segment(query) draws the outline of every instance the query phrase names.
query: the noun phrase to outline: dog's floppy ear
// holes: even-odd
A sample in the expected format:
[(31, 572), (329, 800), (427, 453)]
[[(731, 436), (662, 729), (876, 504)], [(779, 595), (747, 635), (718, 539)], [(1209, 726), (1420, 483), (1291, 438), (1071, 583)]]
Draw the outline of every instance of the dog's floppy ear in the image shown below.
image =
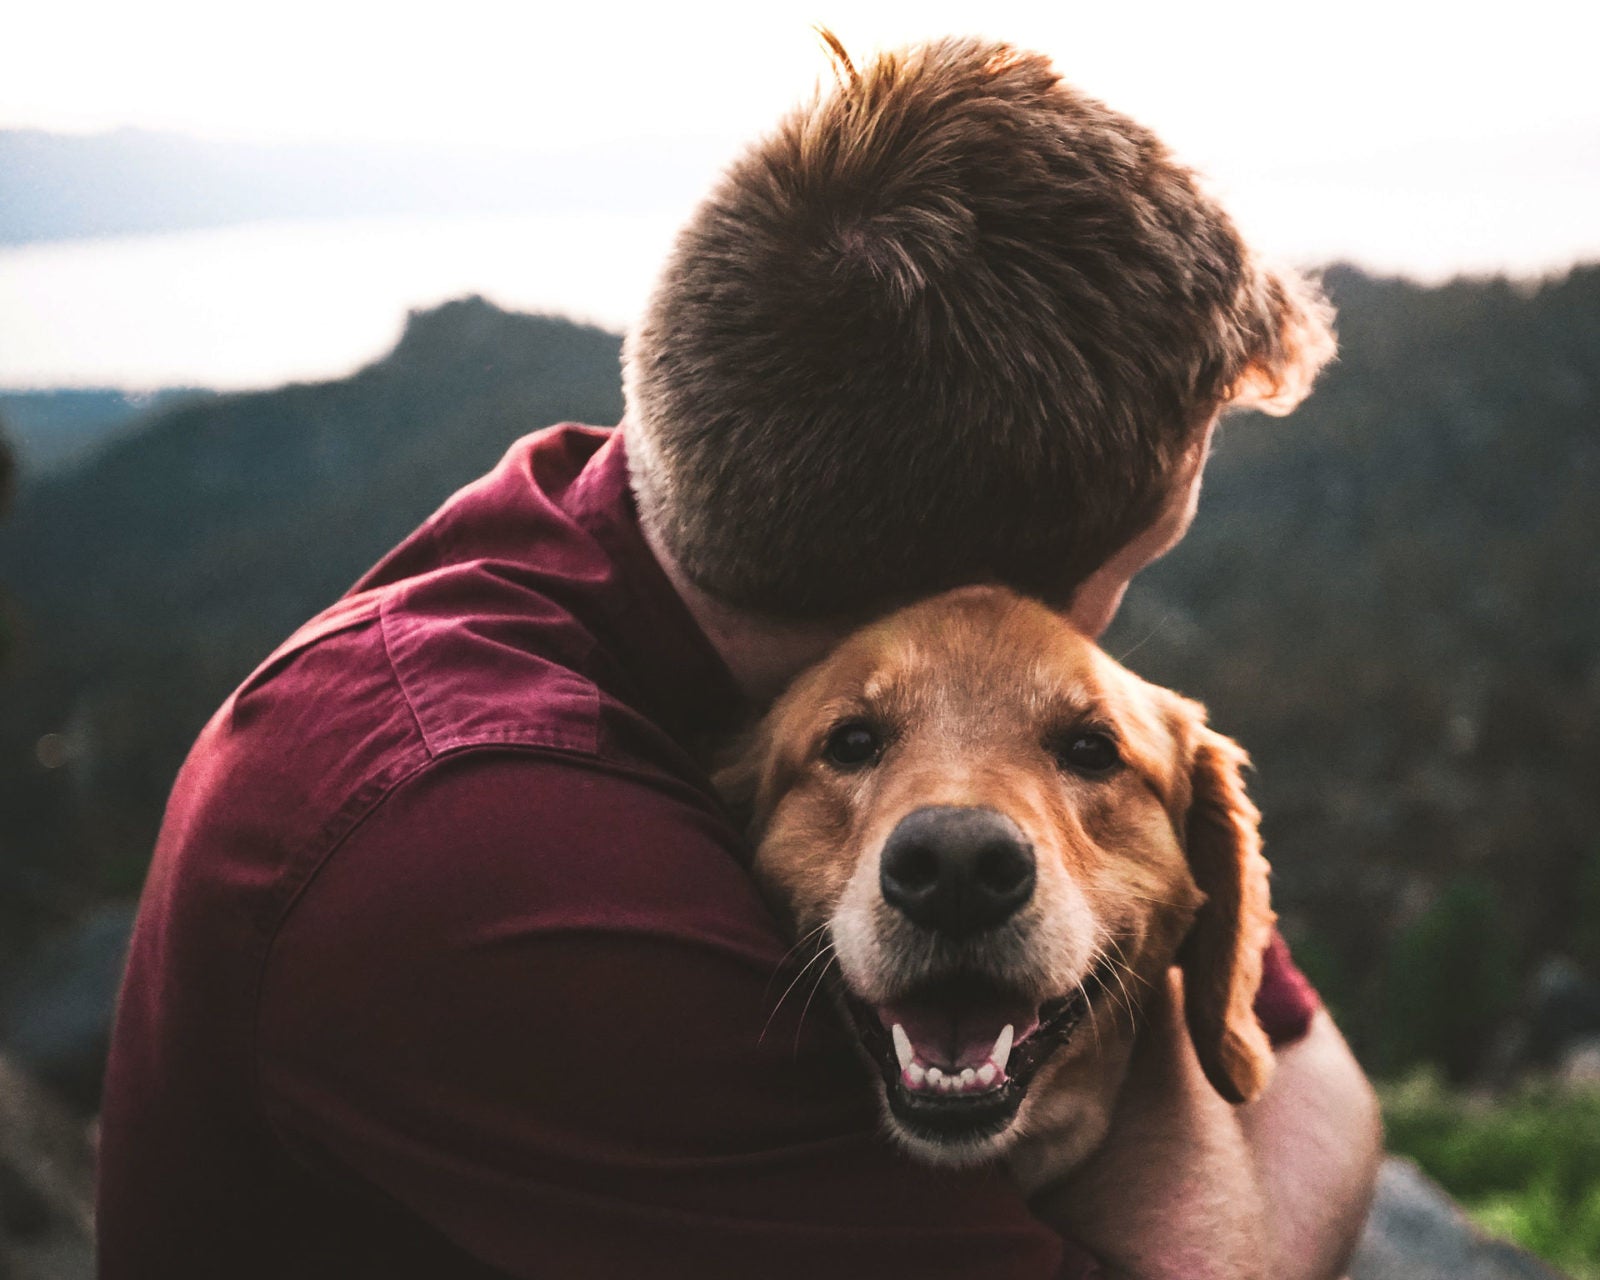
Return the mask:
[(714, 788), (733, 821), (736, 829), (748, 835), (752, 834), (769, 744), (769, 732), (765, 720), (748, 726), (718, 751), (712, 766), (711, 780)]
[(804, 740), (808, 710), (816, 701), (804, 674), (760, 717), (732, 736), (716, 754), (711, 766), (711, 782), (729, 813), (751, 842), (759, 843), (772, 816), (772, 808), (792, 783), (803, 762), (803, 751), (794, 745)]
[(1270, 903), (1267, 862), (1260, 852), (1259, 812), (1246, 794), (1241, 774), (1249, 759), (1235, 742), (1205, 727), (1197, 718), (1189, 725), (1191, 797), (1185, 820), (1185, 845), (1193, 877), (1206, 898), (1180, 951), (1187, 1022), (1200, 1064), (1217, 1093), (1232, 1103), (1250, 1102), (1264, 1089), (1274, 1064), (1271, 1046), (1254, 1013), (1254, 1001), (1261, 981), (1263, 956), (1275, 918)]

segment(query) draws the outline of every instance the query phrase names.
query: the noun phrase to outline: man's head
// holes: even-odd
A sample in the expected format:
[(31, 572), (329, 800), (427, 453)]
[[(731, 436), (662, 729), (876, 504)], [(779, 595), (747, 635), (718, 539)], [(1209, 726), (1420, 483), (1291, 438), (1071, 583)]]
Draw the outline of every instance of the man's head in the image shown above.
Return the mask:
[(1062, 605), (1128, 548), (1189, 508), (1211, 421), (1229, 403), (1287, 413), (1333, 350), (1326, 305), (1306, 282), (1259, 266), (1228, 219), (1146, 129), (1062, 84), (1044, 57), (978, 39), (950, 39), (881, 57), (857, 72), (835, 43), (837, 85), (798, 110), (732, 166), (685, 227), (626, 352), (627, 432), (642, 521), (689, 582), (727, 606), (780, 618), (850, 617), (967, 582), (996, 581)]

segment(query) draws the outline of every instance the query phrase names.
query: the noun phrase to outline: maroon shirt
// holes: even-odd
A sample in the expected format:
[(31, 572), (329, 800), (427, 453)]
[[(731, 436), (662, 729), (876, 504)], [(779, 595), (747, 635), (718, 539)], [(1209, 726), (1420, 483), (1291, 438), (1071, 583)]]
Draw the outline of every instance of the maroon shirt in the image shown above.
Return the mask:
[[(882, 1138), (869, 1078), (825, 1001), (785, 992), (787, 943), (753, 891), (744, 850), (689, 748), (734, 724), (742, 711), (733, 681), (657, 567), (637, 529), (620, 434), (563, 426), (519, 441), (495, 471), (462, 491), (340, 601), (290, 639), (228, 700), (202, 733), (176, 783), (140, 912), (108, 1068), (102, 1131), (99, 1222), (102, 1275), (118, 1277), (615, 1277), (1086, 1276), (1093, 1265), (1031, 1217), (1001, 1170), (936, 1171), (911, 1163)], [(1302, 1031), (1315, 1001), (1276, 949), (1262, 1008), (1279, 1040)]]

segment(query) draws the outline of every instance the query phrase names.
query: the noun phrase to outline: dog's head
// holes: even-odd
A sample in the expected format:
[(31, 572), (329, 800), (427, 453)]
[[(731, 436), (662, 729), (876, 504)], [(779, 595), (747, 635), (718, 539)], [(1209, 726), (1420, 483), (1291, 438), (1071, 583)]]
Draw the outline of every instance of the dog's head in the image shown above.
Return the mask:
[(833, 951), (842, 996), (881, 1079), (892, 1131), (926, 1158), (961, 1162), (999, 1154), (1027, 1124), (1035, 1084), (1132, 1037), (1137, 1004), (1175, 962), (1183, 966), (1186, 1017), (1200, 1062), (1216, 1090), (1234, 1102), (1251, 1098), (1263, 1087), (1272, 1057), (1251, 1009), (1272, 917), (1254, 810), (1241, 785), (1242, 750), (1205, 726), (1203, 708), (1133, 676), (1044, 607), (996, 587), (955, 591), (901, 611), (856, 634), (789, 688), (718, 782), (750, 819), (759, 881), (799, 936)]

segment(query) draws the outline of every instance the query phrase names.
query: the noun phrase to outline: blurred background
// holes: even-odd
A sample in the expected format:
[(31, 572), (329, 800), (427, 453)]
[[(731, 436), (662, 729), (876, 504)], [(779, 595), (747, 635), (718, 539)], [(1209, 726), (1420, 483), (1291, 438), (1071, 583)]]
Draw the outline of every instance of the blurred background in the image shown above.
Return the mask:
[(856, 53), (927, 36), (977, 31), (1050, 52), (1069, 79), (1153, 127), (1205, 175), (1261, 249), (1323, 272), (1340, 313), (1341, 357), (1308, 405), (1287, 421), (1229, 419), (1191, 538), (1138, 583), (1106, 647), (1138, 671), (1207, 701), (1216, 724), (1251, 748), (1285, 931), (1387, 1099), (1392, 1146), (1414, 1156), (1484, 1223), (1580, 1276), (1600, 1276), (1600, 95), (1593, 73), (1600, 9), (1536, 0), (1490, 19), (1421, 3), (1140, 5), (887, 3), (565, 7), (462, 0), (433, 12), (324, 0), (235, 7), (178, 0), (59, 0), (7, 14), (0, 60), (0, 1230), (0, 1274), (71, 1275), (49, 1234), (82, 1183), (19, 1172), (4, 1143), (52, 1116), (55, 1170), (81, 1166), (122, 950), (170, 779), (201, 722), (259, 659), (520, 434), (567, 418), (608, 425), (619, 417), (618, 335), (638, 311), (674, 229), (724, 162), (826, 74), (810, 23), (826, 21)]

